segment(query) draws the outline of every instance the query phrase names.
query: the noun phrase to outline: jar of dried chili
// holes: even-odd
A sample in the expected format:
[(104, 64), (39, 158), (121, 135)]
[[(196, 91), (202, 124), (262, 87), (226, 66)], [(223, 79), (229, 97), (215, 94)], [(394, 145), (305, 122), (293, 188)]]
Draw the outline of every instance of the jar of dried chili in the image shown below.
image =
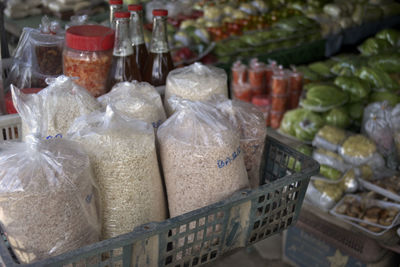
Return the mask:
[(76, 83), (87, 89), (95, 98), (108, 92), (106, 84), (112, 61), (112, 57), (115, 33), (113, 29), (98, 25), (82, 25), (70, 27), (66, 32), (66, 43), (63, 55), (63, 69), (64, 75), (71, 77), (77, 77)]

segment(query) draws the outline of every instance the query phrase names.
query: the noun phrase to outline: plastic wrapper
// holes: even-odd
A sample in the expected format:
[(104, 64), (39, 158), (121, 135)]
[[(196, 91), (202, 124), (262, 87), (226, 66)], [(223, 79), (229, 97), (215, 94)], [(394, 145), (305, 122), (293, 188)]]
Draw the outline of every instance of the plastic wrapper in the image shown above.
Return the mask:
[(393, 92), (399, 90), (400, 86), (394, 79), (392, 79), (390, 75), (384, 71), (378, 68), (372, 68), (364, 66), (365, 67), (363, 67), (356, 71), (355, 75), (359, 78), (369, 83), (373, 90), (378, 91), (389, 91)]
[(342, 144), (343, 144), (347, 137), (347, 135), (345, 131), (339, 128), (334, 127), (332, 126), (326, 125), (323, 127), (317, 132), (313, 141), (313, 146), (325, 149), (330, 151), (337, 152)]
[(393, 136), (396, 147), (397, 153), (397, 158), (400, 159), (400, 104), (399, 104), (395, 106), (391, 112), (390, 117), (390, 123)]
[(375, 55), (393, 48), (393, 46), (387, 40), (374, 38), (369, 38), (358, 47), (358, 49), (362, 55), (366, 56), (370, 56)]
[(168, 99), (173, 95), (186, 99), (194, 101), (202, 101), (209, 100), (212, 95), (217, 94), (222, 94), (228, 97), (227, 76), (224, 70), (222, 69), (211, 66), (207, 66), (200, 63), (195, 63), (191, 65), (183, 68), (176, 69), (170, 72), (167, 78), (165, 96), (165, 103), (164, 103), (167, 115), (171, 115), (173, 111), (168, 103)]
[(323, 165), (331, 167), (343, 173), (349, 169), (350, 169), (350, 166), (344, 162), (344, 161), (337, 153), (327, 150), (320, 148), (318, 148), (313, 151), (312, 157), (319, 163)]
[(389, 54), (384, 54), (376, 55), (371, 57), (368, 62), (369, 66), (379, 68), (386, 72), (391, 73), (399, 73), (400, 71), (400, 54), (396, 53), (387, 53)]
[(350, 97), (350, 103), (358, 102), (366, 99), (368, 96), (371, 90), (370, 84), (367, 82), (356, 77), (352, 76), (340, 76), (335, 79), (334, 84), (339, 87), (345, 92), (348, 92)]
[(341, 89), (335, 86), (327, 85), (321, 85), (313, 87), (306, 92), (305, 98), (300, 101), (300, 106), (309, 110), (317, 112), (325, 112), (333, 108), (341, 106), (347, 103), (349, 97), (347, 93), (342, 91)]
[(240, 101), (227, 99), (222, 95), (216, 95), (211, 100), (216, 106), (229, 120), (233, 126), (237, 129), (240, 134), (240, 146), (244, 154), (244, 159), (249, 180), (251, 187), (256, 189), (260, 184), (260, 169), (267, 131), (264, 116), (259, 110), (251, 104)]
[(346, 128), (351, 124), (351, 119), (347, 113), (346, 109), (344, 108), (333, 108), (333, 109), (327, 112), (324, 116), (324, 117), (326, 124), (332, 126), (345, 129)]
[(359, 187), (359, 183), (354, 169), (350, 169), (344, 174), (342, 178), (342, 182), (341, 182), (344, 189), (345, 193), (352, 193), (357, 191)]
[(243, 151), (240, 146), (240, 137), (237, 131), (221, 112), (210, 103), (205, 103), (197, 101), (181, 100), (176, 107), (176, 112), (160, 126), (157, 132), (157, 138), (160, 145), (160, 153), (165, 182), (167, 190), (169, 209), (171, 217), (179, 215), (217, 202), (230, 196), (235, 192), (249, 186)]
[(341, 186), (339, 186), (336, 184), (326, 183), (320, 180), (317, 180), (310, 182), (306, 192), (306, 199), (316, 206), (326, 211), (330, 210), (336, 203), (343, 196), (344, 192)]
[(384, 29), (376, 34), (376, 38), (388, 41), (392, 46), (400, 46), (400, 32), (396, 30), (392, 29)]
[(374, 142), (368, 138), (362, 135), (354, 135), (349, 137), (348, 137), (339, 150), (339, 154), (345, 159), (345, 161), (356, 166), (362, 165), (370, 160), (374, 155), (377, 151), (377, 148)]
[(7, 235), (8, 241), (19, 261), (24, 264), (30, 263), (67, 252), (98, 241), (100, 233), (100, 213), (97, 187), (94, 182), (92, 168), (87, 154), (74, 142), (59, 137), (47, 138), (46, 125), (43, 121), (42, 112), (33, 112), (31, 102), (41, 102), (40, 98), (35, 94), (26, 95), (20, 92), (18, 88), (12, 87), (14, 103), (23, 121), (31, 126), (35, 130), (32, 135), (27, 136), (25, 142), (3, 142), (0, 146), (1, 153), (0, 160), (0, 222)]
[(309, 142), (313, 140), (314, 136), (323, 125), (324, 123), (323, 119), (317, 114), (311, 111), (303, 109), (297, 109), (286, 112), (281, 123), (280, 130), (284, 133), (295, 137), (300, 140)]
[(343, 174), (344, 173), (332, 167), (322, 164), (320, 166), (320, 175), (321, 175), (326, 178), (332, 181), (337, 181), (341, 179)]
[(140, 82), (135, 81), (131, 82), (124, 82), (116, 84), (109, 93), (98, 98), (98, 101), (105, 107), (108, 105), (112, 105), (119, 114), (127, 118), (142, 120), (151, 124), (155, 130), (166, 120), (166, 116), (160, 95), (153, 86), (145, 82)]

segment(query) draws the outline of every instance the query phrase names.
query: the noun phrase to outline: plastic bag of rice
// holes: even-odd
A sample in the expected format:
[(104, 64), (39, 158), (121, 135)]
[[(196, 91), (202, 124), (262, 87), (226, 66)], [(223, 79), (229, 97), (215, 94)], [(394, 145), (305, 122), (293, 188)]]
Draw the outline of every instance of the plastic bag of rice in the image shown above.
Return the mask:
[(176, 112), (160, 126), (157, 132), (157, 136), (160, 147), (160, 154), (167, 191), (169, 210), (172, 217), (215, 203), (228, 197), (238, 190), (249, 187), (246, 169), (238, 133), (218, 110), (210, 104), (197, 101), (181, 100)]
[(166, 116), (160, 95), (153, 86), (148, 83), (135, 81), (131, 82), (124, 82), (116, 84), (109, 93), (98, 98), (98, 101), (105, 107), (109, 104), (113, 106), (118, 113), (128, 118), (142, 120), (152, 124), (153, 128), (156, 129), (166, 120)]
[(108, 105), (105, 112), (96, 111), (91, 114), (78, 118), (71, 127), (67, 137), (80, 143), (88, 153), (99, 187), (103, 218), (102, 225), (102, 238), (106, 239), (132, 231), (136, 226), (153, 221), (160, 221), (166, 219), (166, 201), (158, 164), (155, 143), (155, 137), (153, 127), (148, 123), (138, 120), (128, 120), (120, 116)]
[(230, 100), (222, 95), (214, 95), (211, 99), (211, 103), (215, 104), (218, 110), (229, 119), (232, 125), (236, 128), (240, 135), (240, 145), (243, 151), (246, 168), (250, 184), (253, 189), (260, 185), (260, 172), (261, 162), (267, 134), (267, 129), (262, 112), (252, 104), (236, 100)]
[[(36, 112), (37, 109), (41, 109), (42, 113), (40, 113), (42, 123), (46, 125), (47, 132), (42, 134), (47, 136), (49, 135), (54, 136), (58, 134), (64, 135), (76, 118), (90, 113), (101, 108), (100, 103), (85, 89), (75, 84), (71, 78), (64, 76), (60, 76), (57, 78), (49, 80), (50, 85), (38, 93), (40, 101), (31, 103), (26, 103), (32, 108), (32, 112)], [(23, 122), (22, 127), (23, 137), (33, 131), (27, 124)]]
[(23, 121), (36, 131), (26, 137), (26, 142), (4, 142), (0, 144), (0, 223), (6, 234), (8, 240), (19, 261), (24, 264), (34, 262), (64, 253), (98, 241), (100, 236), (100, 212), (97, 187), (94, 182), (92, 170), (88, 156), (77, 143), (61, 138), (44, 139), (46, 130), (41, 123), (40, 112), (35, 114), (27, 103), (39, 104), (41, 100), (38, 95), (23, 95), (18, 89), (12, 88), (14, 103)]
[(168, 116), (172, 115), (174, 111), (172, 107), (169, 105), (168, 100), (171, 96), (175, 95), (187, 100), (198, 101), (202, 101), (209, 100), (212, 95), (217, 94), (222, 94), (228, 97), (227, 76), (224, 70), (216, 67), (203, 65), (203, 64), (197, 62), (186, 67), (176, 69), (170, 72), (167, 78), (165, 93), (165, 108)]

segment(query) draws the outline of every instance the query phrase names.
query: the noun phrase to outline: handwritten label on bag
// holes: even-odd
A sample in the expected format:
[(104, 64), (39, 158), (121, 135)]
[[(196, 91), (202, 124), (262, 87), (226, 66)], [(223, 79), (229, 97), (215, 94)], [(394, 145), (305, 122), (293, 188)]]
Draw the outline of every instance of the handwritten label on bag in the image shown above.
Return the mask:
[(224, 160), (218, 160), (217, 162), (218, 168), (222, 168), (229, 165), (230, 164), (239, 156), (241, 152), (241, 148), (239, 147), (231, 154), (233, 155), (229, 156)]

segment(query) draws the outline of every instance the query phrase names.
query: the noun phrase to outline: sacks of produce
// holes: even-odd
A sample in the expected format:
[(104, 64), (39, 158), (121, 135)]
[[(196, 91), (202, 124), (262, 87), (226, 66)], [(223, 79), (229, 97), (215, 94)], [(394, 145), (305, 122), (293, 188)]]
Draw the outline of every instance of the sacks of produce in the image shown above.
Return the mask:
[(306, 199), (315, 205), (326, 211), (333, 207), (336, 203), (336, 202), (340, 200), (344, 193), (343, 188), (339, 185), (335, 183), (331, 183), (325, 182), (321, 180), (312, 180), (309, 185), (306, 192)]
[(165, 93), (165, 106), (167, 114), (170, 116), (174, 111), (169, 105), (168, 100), (173, 94), (184, 99), (195, 101), (202, 101), (209, 100), (212, 95), (218, 94), (222, 94), (228, 97), (227, 76), (224, 70), (211, 66), (207, 66), (200, 63), (195, 63), (191, 65), (183, 68), (176, 69), (170, 72), (167, 78)]
[(116, 84), (109, 93), (98, 98), (98, 101), (105, 107), (108, 105), (112, 105), (119, 114), (128, 118), (142, 120), (149, 123), (156, 129), (166, 120), (166, 116), (160, 95), (153, 86), (145, 82), (140, 82), (135, 81), (131, 82), (124, 82)]
[[(326, 166), (329, 166), (343, 173), (350, 168), (350, 166), (344, 162), (344, 161), (337, 153), (321, 148), (317, 148), (317, 149), (313, 151), (313, 158), (319, 163)], [(322, 172), (321, 170), (321, 174), (323, 174)], [(325, 176), (328, 177), (330, 176)]]
[(96, 111), (91, 114), (78, 118), (71, 127), (67, 137), (77, 142), (86, 150), (93, 166), (94, 175), (99, 188), (102, 207), (102, 240), (132, 231), (136, 226), (153, 221), (161, 221), (166, 219), (166, 202), (157, 158), (154, 131), (150, 124), (142, 121), (133, 119), (129, 120), (121, 117), (108, 106), (105, 112)]
[(237, 131), (220, 111), (210, 104), (197, 101), (181, 100), (180, 105), (176, 107), (176, 112), (160, 126), (157, 132), (157, 138), (160, 145), (160, 153), (167, 192), (170, 215), (173, 217), (215, 203), (228, 197), (240, 189), (247, 188), (249, 184), (242, 150), (240, 146), (240, 137)]
[(376, 38), (388, 41), (392, 46), (400, 46), (400, 32), (396, 30), (392, 29), (384, 29), (376, 34)]
[(382, 70), (378, 68), (374, 68), (363, 66), (365, 67), (363, 67), (356, 71), (355, 75), (359, 78), (365, 81), (370, 84), (371, 88), (375, 91), (389, 91), (394, 92), (398, 90), (399, 90), (400, 86), (399, 85), (389, 74)]
[[(47, 135), (47, 130), (42, 118), (44, 106), (40, 104), (41, 100), (39, 96), (33, 94), (29, 95), (22, 94), (17, 88), (13, 88), (14, 103), (23, 121), (35, 130), (27, 136), (25, 142), (3, 142), (0, 146), (0, 222), (7, 235), (8, 241), (19, 261), (24, 264), (30, 263), (67, 252), (98, 241), (100, 233), (100, 213), (97, 188), (94, 182), (92, 169), (88, 156), (77, 143), (61, 138), (55, 138), (45, 139)], [(39, 109), (32, 109), (31, 103), (35, 103)]]
[(366, 99), (368, 96), (371, 90), (369, 83), (356, 77), (352, 76), (340, 76), (335, 79), (334, 84), (342, 89), (343, 91), (348, 93), (350, 97), (349, 102), (352, 103), (358, 102)]
[(300, 106), (309, 110), (317, 112), (324, 112), (336, 107), (342, 106), (343, 104), (347, 103), (349, 97), (347, 93), (342, 91), (341, 89), (333, 85), (324, 85), (316, 85), (309, 89), (306, 93), (305, 98), (300, 101)]
[[(90, 113), (101, 108), (101, 106), (94, 97), (83, 88), (74, 83), (71, 78), (64, 76), (60, 76), (54, 79), (48, 87), (40, 91), (37, 95), (39, 99), (39, 101), (28, 97), (26, 105), (30, 107), (31, 111), (40, 115), (40, 123), (44, 124), (43, 128), (47, 132), (43, 132), (43, 135), (47, 136), (49, 135), (54, 136), (58, 134), (65, 135), (76, 118)], [(29, 127), (25, 120), (22, 123), (22, 131), (24, 136), (37, 130)]]
[(212, 98), (212, 102), (216, 105), (217, 109), (228, 118), (232, 125), (237, 130), (240, 135), (240, 146), (243, 152), (247, 172), (250, 184), (253, 189), (260, 185), (260, 171), (262, 156), (264, 149), (265, 141), (267, 134), (267, 130), (262, 112), (252, 104), (236, 100), (230, 100), (221, 95), (217, 95)]
[(339, 154), (350, 164), (357, 166), (361, 165), (367, 162), (374, 156), (377, 151), (377, 147), (373, 141), (363, 135), (357, 134), (359, 135), (353, 135), (347, 138), (345, 142), (342, 145), (339, 150)]
[(286, 112), (281, 123), (280, 130), (284, 133), (288, 134), (297, 138), (303, 141), (311, 142), (318, 131), (324, 124), (324, 120), (316, 113), (305, 109), (300, 108)]
[(328, 125), (340, 128), (346, 128), (351, 124), (351, 120), (347, 112), (344, 108), (333, 108), (325, 114), (324, 115), (324, 119), (327, 125)]
[(342, 144), (343, 144), (347, 137), (347, 135), (345, 131), (341, 129), (332, 126), (326, 125), (323, 127), (317, 132), (313, 141), (313, 146), (335, 152), (337, 152)]
[(380, 39), (376, 38), (373, 37), (368, 39), (361, 44), (358, 48), (361, 54), (365, 56), (369, 56), (376, 55), (382, 52), (387, 51), (393, 48), (393, 47), (390, 42), (384, 39)]

